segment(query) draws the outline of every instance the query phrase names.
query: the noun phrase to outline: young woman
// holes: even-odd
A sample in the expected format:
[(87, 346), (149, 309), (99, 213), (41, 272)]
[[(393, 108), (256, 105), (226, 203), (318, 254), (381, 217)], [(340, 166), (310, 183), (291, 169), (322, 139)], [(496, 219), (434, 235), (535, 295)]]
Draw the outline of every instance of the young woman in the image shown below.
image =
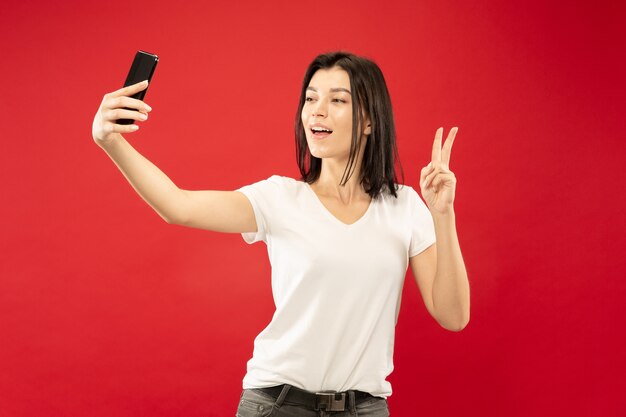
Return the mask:
[(269, 325), (255, 338), (253, 358), (249, 360), (237, 416), (389, 416), (386, 398), (392, 393), (387, 377), (393, 369), (394, 332), (405, 273), (409, 263), (427, 309), (443, 328), (459, 332), (469, 321), (469, 284), (455, 228), (454, 200), (456, 180), (449, 168), (451, 149), (458, 128), (452, 128), (442, 148), (443, 128), (437, 129), (430, 163), (421, 170), (420, 187), (426, 205), (412, 187), (399, 185), (396, 175), (397, 152), (391, 103), (382, 72), (374, 62), (342, 51), (317, 56), (306, 71), (296, 118), (296, 144), (301, 180), (275, 176), (234, 191), (191, 191), (178, 188), (164, 173), (133, 149), (121, 134), (138, 130), (136, 125), (118, 125), (114, 121), (123, 117), (145, 122), (151, 109), (146, 103), (128, 97), (147, 87), (147, 81), (105, 95), (93, 123), (93, 139), (108, 154), (142, 198), (169, 223), (222, 232), (242, 233), (246, 243), (265, 241), (272, 266), (272, 288), (277, 309)]

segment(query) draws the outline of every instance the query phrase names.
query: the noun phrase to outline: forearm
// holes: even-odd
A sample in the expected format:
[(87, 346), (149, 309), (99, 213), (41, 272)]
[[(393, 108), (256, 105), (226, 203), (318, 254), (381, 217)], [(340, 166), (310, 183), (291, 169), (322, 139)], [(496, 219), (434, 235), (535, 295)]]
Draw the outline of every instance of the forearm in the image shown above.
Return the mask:
[(462, 330), (469, 321), (470, 311), (470, 295), (468, 278), (461, 252), (456, 230), (454, 210), (449, 213), (444, 215), (433, 215), (437, 242), (437, 268), (432, 291), (434, 309), (437, 320), (443, 327), (452, 330)]
[(157, 167), (133, 148), (120, 134), (117, 139), (110, 142), (105, 145), (99, 145), (113, 161), (137, 193), (168, 223), (175, 223), (182, 215), (182, 202), (185, 197), (183, 192)]

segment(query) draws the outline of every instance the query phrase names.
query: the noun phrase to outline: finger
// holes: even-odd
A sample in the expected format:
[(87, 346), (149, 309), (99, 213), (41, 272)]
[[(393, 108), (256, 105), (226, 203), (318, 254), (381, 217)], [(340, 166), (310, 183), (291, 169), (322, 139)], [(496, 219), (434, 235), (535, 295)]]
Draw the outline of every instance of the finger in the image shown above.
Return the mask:
[(132, 110), (124, 109), (114, 109), (105, 112), (103, 116), (104, 120), (106, 121), (115, 123), (116, 120), (123, 119), (130, 119), (134, 120), (143, 121), (147, 120), (148, 116), (147, 114)]
[(426, 188), (431, 185), (432, 180), (439, 175), (449, 178), (453, 178), (455, 177), (453, 172), (449, 170), (444, 167), (438, 166), (439, 167), (433, 167), (433, 171), (424, 176), (423, 181), (419, 181), (422, 185), (423, 183), (422, 187)]
[(422, 168), (420, 176), (420, 183), (422, 183), (426, 176), (431, 173), (434, 168), (432, 163), (430, 163), (423, 168)]
[(123, 96), (116, 97), (108, 97), (104, 100), (102, 105), (104, 108), (111, 109), (122, 108), (122, 107), (135, 109), (139, 111), (149, 112), (153, 109), (144, 102), (140, 100), (129, 97)]
[(454, 140), (458, 131), (458, 127), (453, 127), (450, 131), (446, 140), (444, 144), (443, 144), (441, 160), (445, 166), (449, 167), (449, 164), (451, 155), (451, 151)]
[(139, 128), (139, 126), (134, 124), (126, 125), (121, 125), (110, 122), (108, 122), (104, 124), (104, 130), (107, 132), (114, 133), (112, 132), (119, 133), (131, 133), (137, 131)]
[(434, 162), (439, 162), (441, 159), (441, 144), (443, 132), (443, 127), (441, 127), (437, 129), (433, 145), (431, 161)]
[(428, 189), (430, 186), (433, 180), (439, 173), (440, 172), (434, 171), (432, 173), (426, 176), (421, 186), (424, 189)]
[(435, 177), (432, 181), (432, 186), (437, 189), (439, 189), (440, 184), (447, 184), (455, 182), (456, 180), (455, 176), (451, 173), (449, 174), (445, 174), (441, 173)]
[(148, 86), (148, 81), (144, 79), (144, 81), (122, 88), (109, 94), (113, 97), (126, 96), (130, 96), (135, 94), (147, 88)]

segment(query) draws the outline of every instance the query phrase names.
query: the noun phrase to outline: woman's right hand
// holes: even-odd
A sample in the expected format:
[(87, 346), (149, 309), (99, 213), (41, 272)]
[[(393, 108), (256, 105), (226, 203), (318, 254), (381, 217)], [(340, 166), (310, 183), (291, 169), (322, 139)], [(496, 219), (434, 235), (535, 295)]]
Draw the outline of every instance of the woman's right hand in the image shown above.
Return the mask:
[[(148, 85), (147, 80), (139, 83), (132, 85), (104, 95), (102, 102), (95, 116), (92, 127), (92, 135), (94, 140), (98, 145), (103, 146), (108, 144), (121, 136), (120, 133), (130, 133), (136, 131), (140, 127), (135, 124), (123, 125), (115, 123), (119, 119), (132, 119), (136, 121), (144, 121), (148, 119), (148, 114), (152, 109), (142, 101), (129, 97), (145, 89)], [(134, 110), (128, 110), (124, 108), (129, 108)]]

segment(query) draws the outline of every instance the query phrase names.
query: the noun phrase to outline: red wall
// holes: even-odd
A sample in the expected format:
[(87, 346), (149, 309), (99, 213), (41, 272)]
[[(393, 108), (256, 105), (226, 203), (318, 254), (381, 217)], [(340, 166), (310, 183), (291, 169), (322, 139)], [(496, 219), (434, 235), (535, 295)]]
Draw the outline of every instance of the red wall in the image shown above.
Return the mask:
[(136, 194), (91, 137), (91, 122), (104, 93), (120, 88), (136, 49), (146, 49), (162, 57), (146, 100), (154, 108), (149, 121), (127, 139), (184, 189), (232, 189), (276, 174), (297, 176), (292, 128), (301, 81), (306, 66), (318, 53), (341, 48), (376, 59), (385, 73), (392, 96), (407, 183), (417, 188), (420, 169), (428, 162), (435, 128), (460, 126), (450, 165), (458, 178), (456, 207), (459, 236), (472, 287), (472, 320), (461, 334), (440, 329), (426, 312), (409, 273), (397, 331), (391, 410), (394, 416), (624, 416), (626, 262), (624, 255), (625, 70), (624, 7), (609, 1), (553, 3), (488, 1), (340, 2), (60, 2), (10, 0), (2, 3), (0, 15), (0, 170), (2, 181), (0, 260), (0, 416), (233, 416), (254, 337), (272, 316), (269, 270), (264, 244), (249, 246), (237, 235), (222, 235), (165, 224)]

